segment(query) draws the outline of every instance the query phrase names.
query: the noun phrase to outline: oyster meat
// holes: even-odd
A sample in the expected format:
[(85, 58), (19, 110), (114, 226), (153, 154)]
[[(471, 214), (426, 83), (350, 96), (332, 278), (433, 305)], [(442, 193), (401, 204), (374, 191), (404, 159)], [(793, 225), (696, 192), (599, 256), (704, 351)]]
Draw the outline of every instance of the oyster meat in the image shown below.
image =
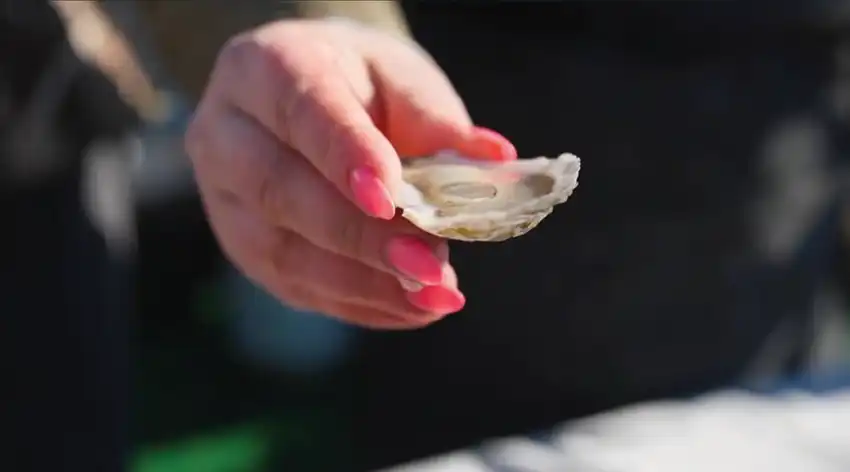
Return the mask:
[(555, 158), (542, 157), (502, 162), (476, 160), (449, 153), (442, 153), (435, 156), (409, 159), (404, 161), (403, 176), (404, 184), (396, 198), (397, 203), (403, 210), (403, 216), (424, 231), (446, 238), (465, 241), (501, 241), (522, 235), (534, 228), (559, 204), (565, 202), (577, 186), (580, 160), (572, 154), (563, 154)]

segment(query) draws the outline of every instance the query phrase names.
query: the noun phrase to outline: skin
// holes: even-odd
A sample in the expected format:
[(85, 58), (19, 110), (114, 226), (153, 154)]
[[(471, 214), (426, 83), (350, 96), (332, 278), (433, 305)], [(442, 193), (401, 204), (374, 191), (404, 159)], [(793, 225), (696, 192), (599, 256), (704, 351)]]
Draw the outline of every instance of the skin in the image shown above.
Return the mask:
[(443, 149), (454, 149), (472, 157), (487, 159), (515, 159), (516, 151), (506, 139), (491, 131), (474, 126), (462, 102), (439, 67), (411, 41), (349, 22), (326, 20), (288, 20), (272, 23), (233, 37), (221, 51), (186, 136), (186, 148), (192, 161), (209, 220), (224, 252), (239, 269), (278, 298), (298, 308), (318, 311), (361, 326), (380, 329), (409, 329), (425, 326), (461, 309), (465, 301), (449, 261), (447, 242), (422, 232), (396, 215), (393, 199), (401, 184), (401, 157), (427, 155)]
[(53, 0), (52, 4), (64, 22), (68, 31), (68, 39), (78, 56), (104, 73), (112, 81), (127, 103), (131, 106), (147, 121), (156, 121), (162, 119), (165, 111), (163, 101), (154, 85), (140, 64), (132, 45), (114, 24), (98, 2), (89, 0), (65, 1)]

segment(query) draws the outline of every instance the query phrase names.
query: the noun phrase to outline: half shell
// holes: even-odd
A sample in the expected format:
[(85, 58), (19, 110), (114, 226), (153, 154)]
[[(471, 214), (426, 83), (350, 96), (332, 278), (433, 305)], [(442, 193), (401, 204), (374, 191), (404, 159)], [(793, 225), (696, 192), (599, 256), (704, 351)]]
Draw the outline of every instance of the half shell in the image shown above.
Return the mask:
[(577, 186), (580, 160), (572, 154), (563, 154), (556, 158), (543, 157), (503, 162), (475, 160), (452, 154), (444, 153), (437, 156), (405, 160), (403, 179), (405, 183), (396, 199), (403, 212), (403, 216), (424, 231), (446, 238), (467, 241), (501, 241), (522, 235), (534, 228), (559, 204), (565, 202)]

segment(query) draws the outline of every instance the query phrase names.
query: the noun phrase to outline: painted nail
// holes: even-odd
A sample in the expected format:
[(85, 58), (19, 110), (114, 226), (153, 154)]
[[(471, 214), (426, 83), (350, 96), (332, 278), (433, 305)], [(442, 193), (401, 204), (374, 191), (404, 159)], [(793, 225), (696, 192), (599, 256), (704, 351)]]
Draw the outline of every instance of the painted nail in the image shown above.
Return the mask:
[(455, 289), (442, 286), (428, 286), (417, 292), (411, 292), (407, 294), (407, 298), (410, 303), (422, 310), (442, 315), (453, 313), (461, 310), (465, 304), (465, 298), (462, 293)]
[(393, 218), (395, 214), (395, 207), (390, 194), (388, 190), (372, 170), (364, 167), (356, 169), (350, 173), (349, 183), (353, 196), (356, 202), (361, 209), (370, 216), (382, 219), (389, 220)]
[(425, 285), (436, 285), (442, 282), (442, 263), (433, 252), (432, 248), (422, 241), (412, 236), (399, 236), (390, 241), (386, 249), (386, 255), (389, 263), (403, 275)]
[(487, 128), (475, 126), (473, 130), (473, 138), (477, 145), (492, 151), (493, 154), (505, 160), (511, 160), (516, 159), (518, 155), (515, 146), (505, 137), (497, 132)]

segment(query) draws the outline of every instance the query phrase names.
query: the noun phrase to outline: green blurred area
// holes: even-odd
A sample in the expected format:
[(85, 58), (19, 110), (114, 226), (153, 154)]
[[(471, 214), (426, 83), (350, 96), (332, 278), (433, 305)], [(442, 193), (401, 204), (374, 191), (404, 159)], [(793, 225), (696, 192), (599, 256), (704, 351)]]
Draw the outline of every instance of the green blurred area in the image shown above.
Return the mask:
[(147, 353), (148, 370), (138, 384), (140, 404), (137, 410), (139, 433), (132, 468), (133, 472), (264, 472), (274, 470), (337, 470), (339, 454), (327, 454), (341, 450), (341, 435), (345, 429), (345, 413), (324, 399), (328, 396), (320, 394), (311, 395), (310, 391), (295, 383), (253, 375), (219, 357), (209, 357), (201, 362), (193, 353), (171, 350), (157, 354)]
[(270, 450), (271, 436), (262, 424), (250, 424), (243, 426), (238, 426), (220, 432), (194, 437), (161, 447), (149, 447), (138, 451), (133, 468), (133, 472), (260, 472), (264, 469)]
[(336, 380), (332, 377), (305, 379), (259, 370), (240, 362), (233, 351), (227, 328), (230, 315), (220, 309), (224, 305), (214, 285), (208, 284), (193, 298), (188, 321), (181, 329), (155, 323), (144, 327), (134, 341), (137, 354), (135, 419), (136, 435), (132, 472), (264, 472), (282, 470), (334, 471), (345, 463), (344, 440), (347, 425), (344, 407), (333, 393)]

